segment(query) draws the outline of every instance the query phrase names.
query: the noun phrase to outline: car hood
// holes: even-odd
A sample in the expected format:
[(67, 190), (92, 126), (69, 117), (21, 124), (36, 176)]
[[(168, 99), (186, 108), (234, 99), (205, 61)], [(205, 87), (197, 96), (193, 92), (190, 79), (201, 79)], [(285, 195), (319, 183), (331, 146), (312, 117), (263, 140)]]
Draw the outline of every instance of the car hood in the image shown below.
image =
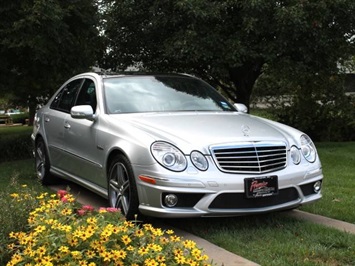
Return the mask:
[(207, 152), (210, 145), (216, 145), (239, 142), (258, 141), (283, 141), (288, 146), (290, 139), (299, 131), (281, 124), (242, 113), (232, 112), (231, 113), (221, 112), (212, 113), (208, 112), (184, 112), (182, 113), (165, 113), (137, 114), (126, 116), (126, 122), (132, 126), (143, 131), (151, 136), (155, 140), (160, 140), (169, 142), (188, 152), (192, 149), (196, 149), (203, 150)]

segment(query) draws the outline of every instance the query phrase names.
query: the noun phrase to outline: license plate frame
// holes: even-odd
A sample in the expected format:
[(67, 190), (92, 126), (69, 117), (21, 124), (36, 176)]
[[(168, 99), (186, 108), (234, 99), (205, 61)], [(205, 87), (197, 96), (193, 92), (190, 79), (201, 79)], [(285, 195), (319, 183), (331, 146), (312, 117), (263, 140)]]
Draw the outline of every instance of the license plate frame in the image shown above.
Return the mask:
[(274, 175), (270, 176), (256, 177), (249, 178), (245, 178), (244, 180), (245, 194), (247, 198), (257, 198), (268, 197), (278, 195), (279, 190), (278, 187), (278, 176)]

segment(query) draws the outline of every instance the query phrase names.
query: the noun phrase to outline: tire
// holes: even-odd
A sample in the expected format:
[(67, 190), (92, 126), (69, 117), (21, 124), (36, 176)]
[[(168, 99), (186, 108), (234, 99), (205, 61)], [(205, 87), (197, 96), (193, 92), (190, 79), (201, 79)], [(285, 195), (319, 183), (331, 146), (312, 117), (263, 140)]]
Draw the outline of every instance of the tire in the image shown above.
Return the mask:
[(50, 171), (50, 163), (46, 148), (44, 141), (41, 138), (36, 141), (35, 148), (35, 165), (37, 178), (42, 184), (43, 185), (49, 185), (54, 183), (53, 177), (51, 176)]
[(136, 184), (133, 173), (133, 170), (129, 161), (125, 156), (121, 155), (116, 155), (111, 161), (108, 173), (108, 195), (109, 205), (112, 207), (119, 208), (124, 216), (129, 220), (135, 219), (135, 215), (139, 214), (138, 208), (139, 204)]

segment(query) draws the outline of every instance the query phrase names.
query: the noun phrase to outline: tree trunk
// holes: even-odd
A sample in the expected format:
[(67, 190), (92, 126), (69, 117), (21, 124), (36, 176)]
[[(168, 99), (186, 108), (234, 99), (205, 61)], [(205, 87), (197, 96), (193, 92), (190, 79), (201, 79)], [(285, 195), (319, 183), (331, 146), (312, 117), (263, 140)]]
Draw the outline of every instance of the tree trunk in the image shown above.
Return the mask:
[(29, 113), (29, 126), (33, 126), (35, 111), (36, 113), (36, 108), (37, 104), (35, 99), (30, 99), (29, 103), (28, 101)]
[(262, 73), (262, 67), (265, 62), (261, 59), (249, 62), (248, 62), (238, 67), (234, 67), (229, 69), (229, 73), (231, 81), (235, 84), (235, 90), (236, 100), (238, 103), (242, 103), (246, 105), (249, 112), (250, 103), (250, 99), (254, 85), (257, 79)]

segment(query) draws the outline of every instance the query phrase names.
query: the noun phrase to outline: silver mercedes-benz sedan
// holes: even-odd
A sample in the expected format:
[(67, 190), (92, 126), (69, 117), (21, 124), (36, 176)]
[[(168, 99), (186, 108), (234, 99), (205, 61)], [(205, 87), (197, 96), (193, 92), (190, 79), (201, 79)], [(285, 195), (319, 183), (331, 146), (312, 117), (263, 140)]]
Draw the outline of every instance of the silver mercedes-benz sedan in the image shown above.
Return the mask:
[(309, 137), (298, 130), (279, 123), (246, 114), (243, 105), (231, 104), (212, 87), (203, 81), (192, 76), (180, 74), (112, 74), (84, 73), (67, 80), (44, 107), (36, 113), (32, 137), (37, 175), (43, 184), (50, 184), (60, 177), (73, 181), (108, 199), (110, 206), (119, 208), (129, 220), (137, 214), (160, 217), (231, 216), (253, 214), (294, 208), (320, 199), (323, 174), (315, 146)]

